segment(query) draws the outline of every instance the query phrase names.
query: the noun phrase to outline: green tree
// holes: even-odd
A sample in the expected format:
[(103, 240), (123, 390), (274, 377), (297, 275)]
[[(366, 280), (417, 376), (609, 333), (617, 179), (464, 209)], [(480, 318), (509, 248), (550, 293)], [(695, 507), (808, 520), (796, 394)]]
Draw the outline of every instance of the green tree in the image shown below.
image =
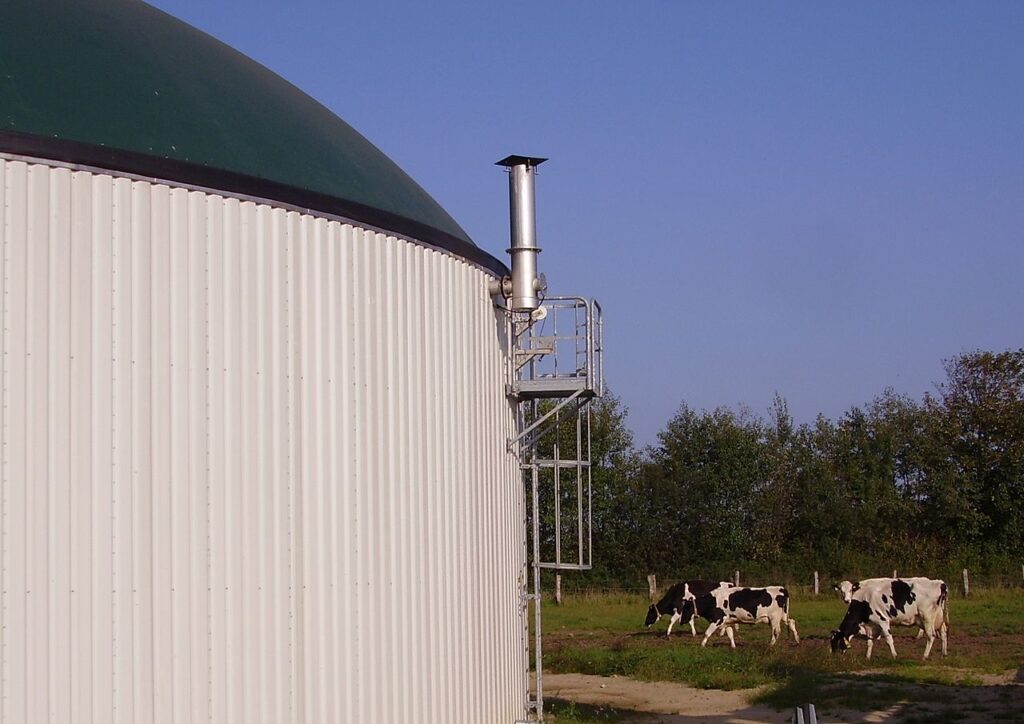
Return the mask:
[[(875, 574), (893, 568), (941, 573), (948, 565), (1000, 565), (1024, 552), (1024, 349), (1005, 352), (973, 352), (946, 361), (946, 379), (920, 402), (887, 390), (866, 405), (853, 407), (835, 422), (820, 416), (811, 424), (795, 425), (784, 400), (777, 396), (765, 420), (742, 410), (696, 411), (683, 402), (658, 436), (658, 443), (638, 453), (626, 424), (626, 410), (614, 394), (594, 403), (591, 413), (592, 450), (594, 571), (581, 580), (639, 586), (650, 571), (666, 578), (727, 575), (735, 566), (757, 575), (816, 570), (840, 574)], [(545, 446), (567, 450), (573, 445), (568, 432), (549, 433)]]
[(973, 537), (982, 552), (991, 554), (1010, 553), (1018, 555), (1024, 550), (1024, 378), (1024, 349), (997, 353), (984, 351), (966, 353), (945, 362), (947, 380), (938, 387), (938, 398), (927, 397), (926, 404), (935, 416), (937, 435), (946, 448), (948, 460), (945, 477), (933, 481), (932, 494), (946, 505), (958, 505), (956, 525), (963, 537)]
[(755, 548), (751, 534), (755, 509), (752, 502), (764, 485), (766, 460), (763, 454), (764, 424), (746, 411), (737, 412), (724, 408), (698, 413), (684, 403), (659, 436), (659, 445), (649, 452), (654, 469), (648, 468), (658, 494), (660, 510), (657, 545), (661, 547), (662, 557), (673, 562), (675, 568), (710, 576), (719, 567), (749, 559)]
[(616, 395), (607, 390), (602, 398), (592, 403), (590, 413), (592, 477), (592, 523), (594, 571), (590, 578), (625, 585), (634, 582), (643, 559), (643, 548), (647, 543), (642, 524), (645, 514), (645, 501), (637, 495), (634, 486), (638, 476), (639, 458), (634, 446), (632, 434), (626, 423), (628, 412)]
[(833, 437), (834, 429), (826, 419), (819, 417), (814, 426), (806, 425), (795, 426), (784, 399), (777, 395), (770, 411), (764, 450), (767, 457), (768, 479), (756, 502), (754, 536), (757, 541), (754, 558), (760, 564), (774, 568), (796, 564), (806, 568), (828, 569), (824, 561), (835, 562), (840, 555), (847, 521), (842, 514), (842, 499), (821, 452), (820, 443)]

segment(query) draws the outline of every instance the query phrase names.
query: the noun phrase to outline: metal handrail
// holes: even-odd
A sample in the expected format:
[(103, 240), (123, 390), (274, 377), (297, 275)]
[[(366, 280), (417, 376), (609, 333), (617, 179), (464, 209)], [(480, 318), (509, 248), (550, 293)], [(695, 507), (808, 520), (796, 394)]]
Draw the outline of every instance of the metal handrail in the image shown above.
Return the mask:
[[(516, 359), (510, 367), (510, 390), (516, 391), (536, 380), (583, 380), (588, 394), (600, 397), (604, 391), (603, 368), (603, 310), (597, 301), (578, 296), (546, 297), (543, 304), (549, 315), (544, 319), (519, 322), (513, 330), (513, 337)], [(559, 320), (568, 313), (573, 314), (573, 328), (571, 333), (560, 332)], [(572, 344), (572, 367), (567, 371), (564, 363), (565, 356), (558, 348), (567, 344)], [(550, 319), (550, 333), (547, 328)]]

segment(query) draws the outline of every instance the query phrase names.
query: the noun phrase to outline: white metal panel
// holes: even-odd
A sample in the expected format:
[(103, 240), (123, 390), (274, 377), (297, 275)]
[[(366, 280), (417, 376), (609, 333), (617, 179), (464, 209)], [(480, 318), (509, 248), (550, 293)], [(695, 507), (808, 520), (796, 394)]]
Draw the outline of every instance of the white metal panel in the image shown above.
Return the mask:
[[(87, 424), (70, 425), (69, 456), (75, 463), (69, 470), (71, 516), (67, 542), (86, 541), (85, 545), (71, 546), (71, 603), (69, 621), (71, 637), (69, 656), (71, 681), (70, 710), (77, 713), (76, 721), (93, 722), (93, 687), (92, 652), (94, 645), (93, 613), (94, 609), (91, 593), (92, 569), (91, 531), (93, 504), (93, 484), (92, 426)], [(92, 381), (92, 276), (93, 272), (91, 180), (88, 174), (72, 174), (69, 282), (70, 325), (69, 336), (69, 420), (91, 420), (94, 391)]]
[(488, 274), (456, 257), (374, 231), (249, 201), (100, 174), (0, 158), (0, 228), (2, 232), (2, 420), (0, 722), (229, 722), (400, 721), (509, 722), (524, 716), (527, 677), (519, 594), (525, 549), (522, 488), (516, 463), (505, 447), (515, 422), (504, 393), (505, 333), (487, 294)]

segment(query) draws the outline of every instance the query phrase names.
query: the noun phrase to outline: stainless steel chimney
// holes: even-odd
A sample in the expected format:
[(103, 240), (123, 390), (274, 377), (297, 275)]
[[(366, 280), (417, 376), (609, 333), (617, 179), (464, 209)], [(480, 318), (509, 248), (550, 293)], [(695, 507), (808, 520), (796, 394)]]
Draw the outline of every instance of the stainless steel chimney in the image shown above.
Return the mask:
[(535, 168), (548, 159), (511, 155), (496, 164), (508, 168), (509, 176), (511, 247), (507, 250), (511, 257), (511, 285), (501, 285), (512, 311), (534, 311), (540, 306), (539, 294), (545, 291), (546, 283), (543, 276), (537, 274), (537, 257), (541, 250), (536, 244), (536, 222), (534, 184)]

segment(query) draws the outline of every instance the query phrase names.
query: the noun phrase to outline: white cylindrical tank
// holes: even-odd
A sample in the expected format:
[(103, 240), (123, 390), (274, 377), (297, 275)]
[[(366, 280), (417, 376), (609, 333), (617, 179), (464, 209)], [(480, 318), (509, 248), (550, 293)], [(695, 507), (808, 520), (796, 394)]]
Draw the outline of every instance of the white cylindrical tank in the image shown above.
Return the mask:
[(504, 392), (504, 344), (483, 271), (451, 255), (349, 224), (221, 195), (38, 163), (0, 160), (3, 242), (3, 640), (4, 722), (65, 721), (91, 711), (94, 721), (512, 721), (521, 711), (526, 686), (519, 590), (523, 559), (523, 501), (515, 459), (505, 450), (513, 422)]
[[(527, 668), (522, 597), (525, 556), (524, 499), (519, 467), (507, 445), (516, 421), (505, 391), (508, 350), (504, 320), (487, 291), (501, 265), (469, 242), (421, 189), (380, 162), (379, 196), (344, 196), (314, 179), (304, 188), (269, 159), (266, 170), (205, 165), (201, 158), (141, 153), (122, 117), (120, 147), (76, 116), (49, 138), (39, 120), (67, 98), (10, 122), (0, 134), (0, 375), (2, 379), (0, 534), (2, 545), (1, 722), (490, 722), (510, 723), (526, 717)], [(202, 35), (139, 3), (126, 0), (12, 3), (0, 20), (0, 49), (14, 46), (17, 23), (89, 23), (89, 11), (115, 6), (131, 30), (99, 59), (114, 64), (131, 43), (147, 44), (148, 22), (161, 39)], [(96, 33), (107, 32), (106, 15), (95, 12)], [(211, 132), (232, 126), (220, 118)]]

